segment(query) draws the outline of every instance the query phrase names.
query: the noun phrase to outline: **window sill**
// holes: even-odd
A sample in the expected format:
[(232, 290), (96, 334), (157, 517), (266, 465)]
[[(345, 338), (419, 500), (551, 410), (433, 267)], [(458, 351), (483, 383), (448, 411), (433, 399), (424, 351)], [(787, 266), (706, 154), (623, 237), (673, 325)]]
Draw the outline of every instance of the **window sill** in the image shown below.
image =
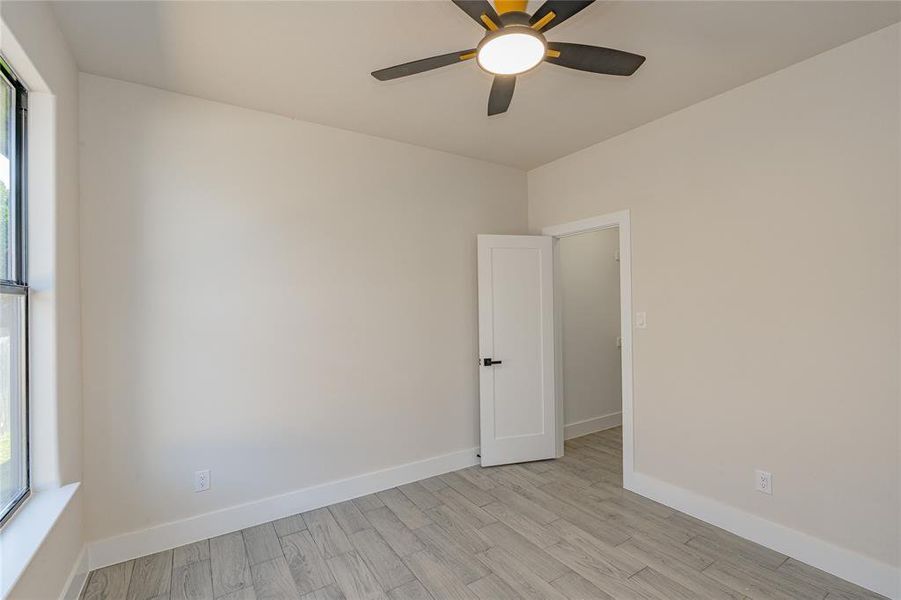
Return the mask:
[(0, 531), (0, 598), (6, 597), (30, 563), (62, 514), (70, 503), (81, 483), (73, 483), (59, 488), (35, 492), (26, 501)]

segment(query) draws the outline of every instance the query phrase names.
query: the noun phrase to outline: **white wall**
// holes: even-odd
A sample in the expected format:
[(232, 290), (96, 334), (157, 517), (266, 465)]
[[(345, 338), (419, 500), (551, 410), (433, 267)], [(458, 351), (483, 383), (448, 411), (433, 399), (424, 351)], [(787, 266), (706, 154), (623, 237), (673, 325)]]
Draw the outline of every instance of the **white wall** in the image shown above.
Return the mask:
[[(324, 482), (477, 446), (476, 233), (523, 233), (527, 228), (525, 172), (412, 146), (94, 76), (81, 75), (82, 246), (87, 515), (90, 538), (99, 539)], [(192, 492), (193, 471), (211, 468), (212, 490), (199, 494)]]
[[(33, 492), (54, 492), (64, 485), (82, 480), (82, 420), (77, 132), (78, 98), (77, 66), (46, 2), (0, 2), (2, 25), (0, 48), (29, 89), (28, 176), (30, 319), (30, 406)], [(81, 500), (77, 496), (65, 509), (11, 593), (10, 598), (41, 598), (60, 594), (83, 546)], [(4, 531), (9, 532), (15, 524), (15, 518)], [(21, 510), (28, 512), (30, 500)], [(3, 570), (0, 579), (9, 575)]]
[[(528, 173), (531, 229), (625, 209), (632, 210), (634, 309), (648, 312), (648, 329), (636, 330), (634, 342), (636, 471), (808, 534), (884, 564), (899, 565), (899, 255), (899, 26), (895, 25)], [(770, 497), (753, 491), (755, 467), (773, 472), (775, 493)]]
[(621, 354), (616, 342), (620, 334), (619, 263), (616, 257), (619, 245), (618, 229), (610, 228), (560, 238), (557, 243), (557, 259), (559, 288), (562, 301), (562, 321), (564, 412), (567, 438), (619, 424), (617, 416), (622, 411), (622, 387)]

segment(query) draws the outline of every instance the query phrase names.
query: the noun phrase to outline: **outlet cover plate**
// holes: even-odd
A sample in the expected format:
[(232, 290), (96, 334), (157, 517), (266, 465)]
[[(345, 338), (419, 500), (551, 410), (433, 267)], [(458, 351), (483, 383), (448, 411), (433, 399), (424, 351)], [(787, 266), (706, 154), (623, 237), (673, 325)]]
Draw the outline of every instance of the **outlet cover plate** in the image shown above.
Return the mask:
[(194, 475), (194, 492), (200, 492), (209, 490), (210, 486), (210, 471), (208, 469), (204, 470), (196, 471)]

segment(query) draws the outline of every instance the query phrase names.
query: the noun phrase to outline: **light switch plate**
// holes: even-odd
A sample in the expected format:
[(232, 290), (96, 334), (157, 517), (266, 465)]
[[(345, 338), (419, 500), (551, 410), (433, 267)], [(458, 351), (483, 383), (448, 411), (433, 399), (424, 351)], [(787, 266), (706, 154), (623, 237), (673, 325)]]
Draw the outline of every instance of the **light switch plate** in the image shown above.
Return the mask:
[(647, 319), (646, 312), (637, 312), (636, 315), (635, 324), (636, 328), (642, 329), (647, 327)]

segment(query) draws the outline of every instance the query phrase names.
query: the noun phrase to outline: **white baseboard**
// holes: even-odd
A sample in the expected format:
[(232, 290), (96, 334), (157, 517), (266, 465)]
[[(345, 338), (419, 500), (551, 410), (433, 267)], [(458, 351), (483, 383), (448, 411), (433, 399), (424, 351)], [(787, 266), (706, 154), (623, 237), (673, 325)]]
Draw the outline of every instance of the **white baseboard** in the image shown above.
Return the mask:
[(809, 535), (679, 487), (636, 472), (626, 485), (627, 489), (779, 552), (858, 585), (896, 600), (901, 600), (901, 571), (897, 568)]
[(60, 600), (77, 600), (80, 596), (83, 589), (87, 581), (87, 577), (90, 572), (87, 546), (83, 546), (77, 558), (65, 585)]
[(567, 440), (622, 425), (622, 412), (618, 412), (588, 419), (565, 425), (564, 430), (564, 439)]
[(89, 543), (89, 561), (91, 569), (95, 569), (245, 528), (426, 478), (478, 464), (478, 448), (472, 448), (318, 485), (240, 505), (226, 508), (177, 521), (154, 526), (149, 528)]

